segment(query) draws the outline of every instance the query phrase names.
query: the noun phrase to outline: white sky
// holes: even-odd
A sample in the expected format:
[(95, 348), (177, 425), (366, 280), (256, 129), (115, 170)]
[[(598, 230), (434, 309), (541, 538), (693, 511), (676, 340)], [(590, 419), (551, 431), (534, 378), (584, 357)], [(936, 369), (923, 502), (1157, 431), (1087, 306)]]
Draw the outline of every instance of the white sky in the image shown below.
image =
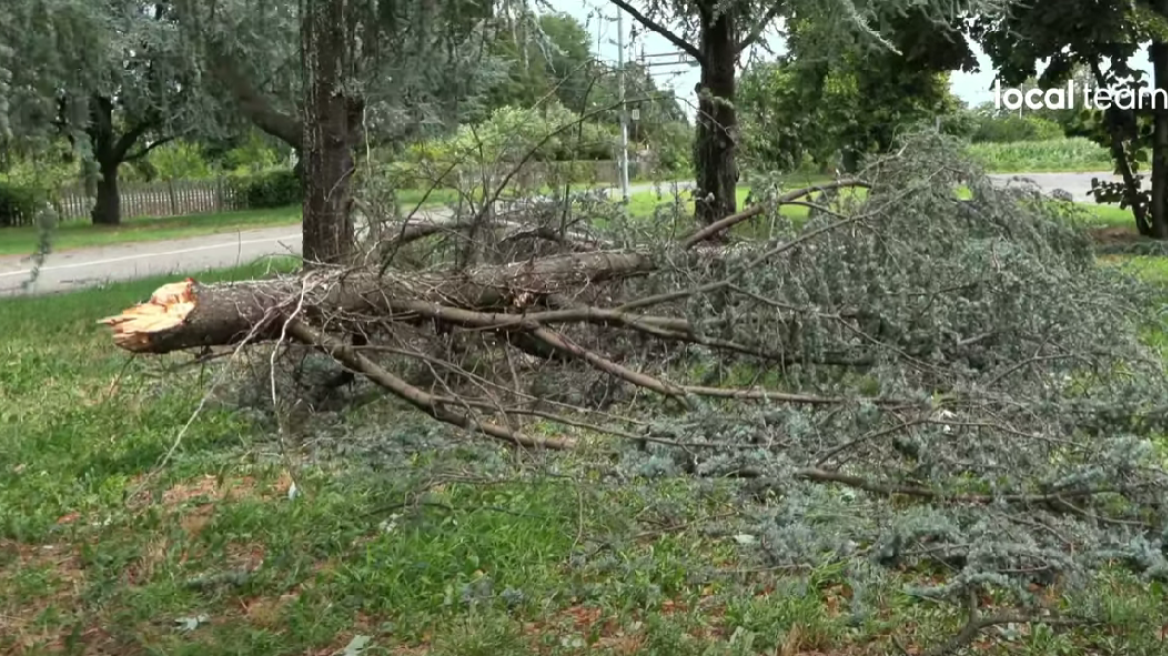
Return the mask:
[[(547, 0), (553, 10), (566, 13), (578, 19), (592, 35), (593, 48), (602, 58), (616, 62), (618, 54), (617, 40), (616, 6), (607, 0)], [(952, 72), (951, 78), (954, 94), (972, 106), (994, 99), (992, 88), (994, 75), (989, 59), (975, 44), (974, 48), (981, 70), (975, 73)], [(667, 67), (656, 67), (651, 70), (659, 88), (673, 90), (686, 112), (692, 115), (697, 105), (693, 90), (700, 78), (697, 69), (680, 64)], [(678, 50), (663, 37), (651, 32), (642, 33), (636, 21), (627, 15), (623, 18), (626, 37), (626, 59), (637, 58), (643, 49), (646, 54), (673, 53)], [(768, 41), (776, 51), (781, 48), (781, 40), (773, 36)], [(1137, 57), (1141, 69), (1151, 72), (1150, 64)], [(767, 53), (760, 49), (754, 55), (768, 59)], [(629, 35), (635, 28), (637, 35), (630, 45)]]

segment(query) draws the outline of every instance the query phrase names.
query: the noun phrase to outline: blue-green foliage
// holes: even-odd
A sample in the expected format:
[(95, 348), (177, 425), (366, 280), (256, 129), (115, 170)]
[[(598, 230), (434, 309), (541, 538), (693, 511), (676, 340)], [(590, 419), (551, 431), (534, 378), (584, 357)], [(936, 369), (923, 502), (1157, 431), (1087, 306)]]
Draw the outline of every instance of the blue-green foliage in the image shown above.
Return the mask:
[[(1023, 605), (1036, 602), (1029, 586), (1059, 581), (1071, 588), (1092, 578), (1106, 562), (1122, 562), (1146, 577), (1165, 577), (1168, 515), (1161, 500), (1168, 491), (1162, 434), (1168, 429), (1163, 403), (1168, 394), (1161, 355), (1141, 338), (1150, 329), (1163, 330), (1158, 291), (1113, 267), (1099, 267), (1072, 204), (1045, 199), (1033, 189), (993, 186), (978, 168), (956, 156), (958, 142), (932, 134), (910, 137), (903, 155), (881, 159), (863, 174), (873, 185), (866, 199), (841, 203), (797, 228), (777, 218), (774, 243), (745, 245), (715, 259), (695, 255), (677, 272), (653, 281), (644, 293), (736, 277), (733, 289), (689, 296), (685, 313), (705, 338), (767, 355), (745, 360), (708, 348), (690, 350), (684, 361), (698, 370), (750, 361), (759, 371), (777, 373), (787, 391), (814, 395), (819, 401), (738, 404), (723, 399), (698, 401), (696, 413), (661, 417), (648, 434), (704, 447), (679, 448), (655, 441), (625, 452), (621, 468), (642, 477), (743, 477), (742, 492), (753, 517), (729, 529), (756, 537), (750, 549), (772, 566), (848, 565), (863, 579), (873, 566), (921, 572), (921, 592), (961, 602), (971, 590), (996, 589)], [(759, 264), (764, 249), (822, 231), (821, 235)], [(973, 200), (961, 200), (954, 190), (964, 184)]]

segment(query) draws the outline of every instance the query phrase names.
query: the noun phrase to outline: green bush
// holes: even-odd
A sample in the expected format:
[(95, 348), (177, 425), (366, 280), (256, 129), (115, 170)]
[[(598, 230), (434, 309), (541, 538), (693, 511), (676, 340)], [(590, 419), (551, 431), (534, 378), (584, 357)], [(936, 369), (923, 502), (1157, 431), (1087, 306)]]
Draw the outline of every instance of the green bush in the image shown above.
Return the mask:
[(276, 208), (302, 203), (303, 194), (300, 181), (292, 170), (278, 169), (255, 175), (238, 177), (232, 180), (233, 191), (237, 199), (248, 209)]
[(1026, 141), (1047, 141), (1064, 138), (1065, 134), (1062, 127), (1054, 121), (1034, 116), (986, 116), (981, 119), (980, 124), (972, 136), (972, 141), (976, 143), (1010, 143)]
[(974, 143), (969, 148), (969, 154), (989, 171), (996, 172), (1044, 172), (1067, 171), (1110, 171), (1114, 165), (1107, 149), (1085, 138), (1060, 138), (1042, 141), (1022, 141), (1011, 143)]
[(48, 199), (47, 195), (43, 190), (31, 186), (14, 184), (0, 181), (0, 228), (33, 225), (37, 213)]
[(683, 122), (674, 122), (663, 126), (659, 129), (655, 139), (650, 142), (650, 146), (656, 154), (658, 173), (673, 175), (691, 173), (693, 164), (693, 149), (694, 131), (692, 127)]

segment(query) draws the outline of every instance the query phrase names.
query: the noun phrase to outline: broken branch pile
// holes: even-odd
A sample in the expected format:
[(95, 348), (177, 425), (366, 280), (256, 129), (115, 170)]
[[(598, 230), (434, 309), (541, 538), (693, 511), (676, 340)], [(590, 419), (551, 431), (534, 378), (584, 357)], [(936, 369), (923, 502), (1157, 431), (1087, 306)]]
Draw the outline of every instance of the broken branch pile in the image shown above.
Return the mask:
[[(509, 261), (413, 271), (391, 266), (312, 270), (297, 277), (222, 285), (181, 284), (160, 290), (153, 301), (104, 320), (121, 349), (158, 355), (188, 348), (290, 338), (328, 354), (345, 367), (441, 421), (515, 444), (569, 449), (578, 438), (620, 437), (619, 470), (628, 475), (735, 477), (752, 499), (769, 498), (756, 527), (770, 565), (816, 564), (826, 555), (896, 567), (941, 561), (957, 573), (929, 592), (964, 601), (967, 591), (994, 584), (1024, 600), (1035, 578), (1088, 570), (1123, 555), (1145, 572), (1168, 571), (1162, 554), (1168, 474), (1151, 435), (1162, 428), (1147, 410), (1168, 397), (1161, 359), (1141, 338), (1158, 320), (1149, 309), (1153, 291), (1117, 271), (1096, 266), (1088, 241), (1072, 226), (1073, 210), (1024, 189), (1000, 189), (949, 149), (927, 140), (865, 172), (869, 194), (823, 207), (804, 225), (784, 227), (774, 208), (807, 197), (814, 189), (787, 193), (675, 242), (587, 252), (561, 243), (566, 252)], [(705, 245), (738, 222), (773, 218), (778, 232), (746, 243)], [(562, 433), (555, 439), (531, 437), (523, 428), (536, 420), (549, 423)], [(955, 187), (971, 187), (973, 202), (958, 200)], [(596, 242), (628, 243), (617, 233)]]

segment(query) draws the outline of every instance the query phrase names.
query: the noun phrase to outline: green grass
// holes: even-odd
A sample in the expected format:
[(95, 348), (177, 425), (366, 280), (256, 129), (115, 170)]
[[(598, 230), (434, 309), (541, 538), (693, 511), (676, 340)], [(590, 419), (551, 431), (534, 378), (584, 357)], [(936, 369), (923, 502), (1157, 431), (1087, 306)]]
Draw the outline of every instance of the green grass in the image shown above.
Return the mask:
[(1008, 173), (1069, 172), (1090, 172), (1111, 171), (1114, 166), (1107, 149), (1085, 138), (1077, 137), (1045, 141), (1002, 143), (977, 143), (969, 146), (969, 154), (991, 172)]
[[(364, 653), (503, 654), (842, 654), (875, 656), (896, 653), (887, 636), (894, 631), (909, 644), (933, 644), (961, 627), (956, 610), (912, 599), (896, 585), (874, 592), (875, 608), (857, 625), (847, 611), (849, 589), (843, 573), (829, 567), (802, 575), (757, 570), (738, 583), (729, 575), (742, 567), (734, 541), (710, 536), (701, 529), (740, 508), (727, 482), (698, 494), (682, 479), (640, 479), (609, 486), (599, 479), (598, 456), (588, 448), (556, 460), (555, 474), (491, 444), (456, 442), (416, 412), (379, 400), (279, 438), (261, 413), (233, 410), (214, 401), (182, 432), (215, 377), (177, 356), (129, 359), (94, 321), (139, 301), (168, 278), (115, 284), (96, 291), (0, 302), (0, 653), (217, 654), (334, 654), (360, 635), (380, 649)], [(1104, 580), (1111, 617), (1107, 628), (1056, 634), (1037, 630), (1010, 643), (992, 641), (983, 653), (1041, 656), (1092, 652), (1138, 656), (1162, 653), (1157, 630), (1168, 608), (1144, 583), (1117, 576)], [(269, 265), (256, 265), (200, 276), (205, 282), (262, 276)], [(165, 468), (156, 467), (181, 434), (183, 438)], [(291, 501), (286, 493), (293, 475), (302, 494)]]
[[(668, 217), (692, 217), (694, 208), (691, 191), (676, 193), (664, 189), (660, 191), (648, 191), (635, 193), (630, 196), (628, 210), (630, 217), (645, 220), (659, 214)], [(1090, 225), (1100, 227), (1134, 227), (1134, 219), (1130, 210), (1120, 208), (1116, 205), (1107, 205), (1088, 202), (1077, 204), (1088, 213)], [(801, 205), (785, 205), (780, 208), (780, 214), (790, 219), (797, 226), (808, 218), (809, 208)], [(739, 210), (745, 209), (750, 192), (750, 187), (739, 186), (736, 197)], [(859, 198), (866, 197), (866, 189), (856, 189), (845, 192)], [(751, 234), (749, 224), (741, 224), (735, 229), (745, 235)], [(798, 187), (824, 183), (826, 179), (798, 183)], [(968, 189), (958, 189), (958, 196), (968, 196)], [(815, 192), (806, 199), (813, 202), (820, 194)], [(796, 185), (789, 185), (792, 190)]]
[[(300, 221), (301, 207), (288, 207), (275, 209), (228, 212), (161, 218), (138, 218), (125, 220), (122, 225), (112, 227), (96, 226), (83, 221), (69, 222), (58, 227), (51, 238), (53, 252), (120, 244), (166, 240), (272, 227), (297, 225)], [(37, 249), (40, 232), (34, 227), (0, 229), (0, 255), (30, 254)]]

